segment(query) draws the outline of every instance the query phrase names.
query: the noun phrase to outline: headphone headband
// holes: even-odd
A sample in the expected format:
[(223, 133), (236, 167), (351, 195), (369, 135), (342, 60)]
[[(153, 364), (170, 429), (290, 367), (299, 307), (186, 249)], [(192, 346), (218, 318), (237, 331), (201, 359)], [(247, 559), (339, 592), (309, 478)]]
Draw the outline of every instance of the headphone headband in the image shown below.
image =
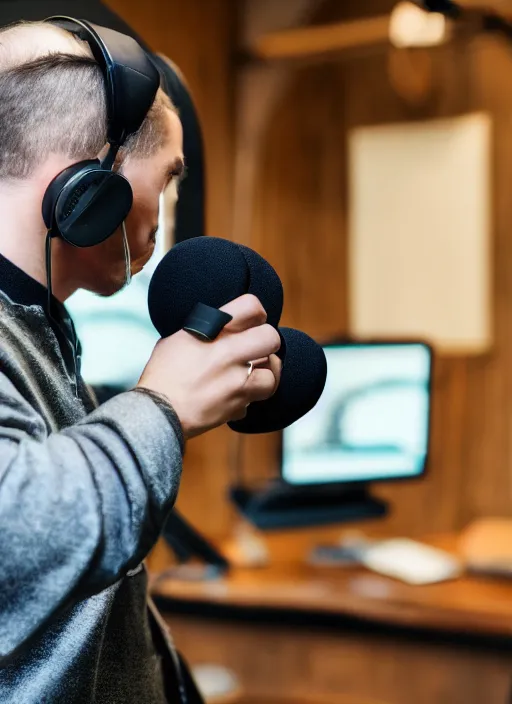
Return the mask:
[(153, 103), (161, 81), (160, 73), (150, 57), (133, 38), (110, 29), (94, 25), (86, 21), (63, 16), (54, 16), (44, 20), (70, 32), (82, 40), (87, 42), (103, 74), (106, 91), (108, 124), (107, 131), (108, 142), (115, 148), (121, 147), (128, 137), (140, 128)]

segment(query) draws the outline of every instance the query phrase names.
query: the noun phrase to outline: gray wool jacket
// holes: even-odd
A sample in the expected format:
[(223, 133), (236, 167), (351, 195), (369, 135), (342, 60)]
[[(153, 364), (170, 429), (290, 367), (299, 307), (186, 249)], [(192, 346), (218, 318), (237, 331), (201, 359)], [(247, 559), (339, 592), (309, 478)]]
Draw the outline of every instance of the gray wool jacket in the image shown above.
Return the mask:
[(0, 266), (0, 703), (5, 704), (163, 704), (166, 700), (162, 662), (168, 656), (155, 641), (155, 621), (147, 607), (147, 577), (142, 562), (155, 542), (177, 495), (182, 463), (183, 441), (180, 425), (171, 407), (157, 397), (138, 391), (123, 393), (98, 408), (80, 377), (74, 379), (80, 354), (69, 332), (71, 324), (64, 307), (55, 302), (59, 325), (50, 325), (43, 306), (46, 289), (1, 257)]

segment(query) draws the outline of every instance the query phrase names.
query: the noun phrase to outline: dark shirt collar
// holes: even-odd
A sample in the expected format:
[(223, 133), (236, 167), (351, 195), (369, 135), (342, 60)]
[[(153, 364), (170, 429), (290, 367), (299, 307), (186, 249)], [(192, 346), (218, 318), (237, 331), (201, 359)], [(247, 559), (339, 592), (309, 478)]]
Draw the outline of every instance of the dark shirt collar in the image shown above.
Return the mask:
[(25, 272), (0, 253), (0, 288), (14, 303), (24, 306), (40, 305), (45, 313), (50, 327), (56, 336), (64, 362), (74, 381), (75, 393), (78, 395), (81, 360), (81, 348), (72, 319), (64, 305), (52, 295), (51, 316), (48, 310), (48, 289)]
[[(26, 306), (35, 305), (40, 305), (46, 312), (48, 307), (48, 291), (45, 286), (33, 278), (0, 253), (0, 289), (15, 303)], [(65, 306), (52, 295), (52, 309), (54, 314), (57, 313), (59, 318), (65, 319), (69, 318), (69, 314)]]

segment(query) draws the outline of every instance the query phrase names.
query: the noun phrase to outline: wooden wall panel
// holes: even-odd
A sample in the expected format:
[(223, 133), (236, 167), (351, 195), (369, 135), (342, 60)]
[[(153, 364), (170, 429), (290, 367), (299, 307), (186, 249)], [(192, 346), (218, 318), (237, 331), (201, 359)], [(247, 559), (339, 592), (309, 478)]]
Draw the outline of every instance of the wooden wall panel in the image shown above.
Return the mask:
[(166, 617), (177, 646), (193, 666), (213, 662), (235, 672), (243, 691), (257, 701), (266, 702), (271, 697), (286, 696), (291, 698), (310, 695), (312, 702), (336, 702), (342, 704), (503, 704), (509, 701), (510, 683), (510, 654), (491, 647), (471, 647), (433, 639), (419, 640), (417, 633), (413, 636), (365, 632), (364, 627), (324, 630), (307, 622), (301, 626), (287, 626), (285, 622), (276, 622), (272, 625), (254, 620), (250, 623), (178, 616), (173, 614)]
[[(346, 281), (346, 249), (343, 237), (346, 216), (343, 195), (346, 186), (342, 135), (343, 109), (340, 90), (332, 90), (339, 75), (338, 67), (324, 67), (300, 72), (271, 121), (260, 160), (253, 216), (254, 223), (250, 245), (261, 253), (273, 264), (283, 281), (285, 296), (282, 324), (300, 328), (317, 338), (328, 338), (344, 331), (347, 316)], [(249, 479), (276, 474), (278, 438), (274, 436), (243, 438), (244, 472)], [(333, 159), (331, 151), (334, 144), (337, 155)]]
[[(299, 70), (270, 122), (260, 165), (251, 244), (269, 259), (283, 278), (286, 294), (284, 323), (303, 328), (318, 339), (347, 333), (346, 276), (347, 257), (345, 155), (347, 131), (354, 126), (455, 115), (474, 110), (488, 110), (494, 119), (494, 221), (493, 250), (495, 262), (493, 307), (496, 342), (491, 354), (475, 359), (439, 358), (436, 364), (431, 466), (426, 480), (378, 487), (374, 492), (390, 501), (394, 509), (387, 521), (389, 530), (416, 535), (459, 528), (478, 515), (510, 515), (512, 511), (512, 370), (512, 202), (509, 191), (512, 180), (512, 51), (496, 40), (479, 39), (469, 45), (457, 44), (430, 52), (434, 89), (422, 105), (408, 105), (392, 88), (388, 72), (388, 55), (382, 52)], [(245, 442), (246, 473), (252, 478), (259, 475), (263, 466), (268, 473), (276, 472), (275, 449), (270, 439), (252, 438)], [(321, 20), (340, 19), (339, 3), (325, 3)], [(390, 3), (374, 2), (375, 13), (387, 9)], [(352, 14), (347, 2), (343, 13)], [(373, 4), (365, 2), (365, 11)]]
[[(347, 331), (345, 142), (350, 126), (459, 114), (474, 109), (491, 110), (495, 127), (494, 318), (496, 339), (492, 353), (479, 359), (438, 359), (436, 366), (431, 472), (425, 481), (380, 487), (376, 493), (389, 499), (395, 509), (388, 523), (389, 530), (417, 535), (430, 531), (456, 529), (478, 515), (512, 513), (512, 202), (509, 191), (512, 180), (512, 52), (497, 41), (477, 41), (469, 47), (453, 46), (431, 52), (434, 86), (429, 99), (419, 106), (410, 106), (394, 92), (388, 77), (388, 56), (381, 52), (297, 71), (269, 124), (259, 164), (250, 244), (270, 260), (283, 278), (286, 294), (283, 323), (302, 328), (320, 339)], [(134, 0), (110, 0), (111, 6), (132, 23), (153, 46), (173, 59), (185, 73), (197, 103), (205, 133), (208, 191), (208, 233), (229, 236), (232, 210), (233, 141), (235, 118), (232, 98), (235, 68), (232, 59), (234, 9), (229, 0), (148, 1), (142, 5)], [(179, 506), (194, 524), (210, 536), (222, 536), (234, 525), (234, 513), (225, 499), (229, 475), (228, 459), (237, 438), (225, 428), (189, 444)], [(268, 436), (244, 440), (245, 474), (254, 479), (276, 473), (276, 437)], [(392, 4), (386, 0), (340, 3), (326, 1), (315, 22), (386, 12)]]
[(147, 0), (141, 3), (136, 0), (108, 0), (107, 4), (135, 28), (154, 50), (168, 56), (182, 71), (192, 92), (201, 120), (206, 147), (208, 199), (207, 221), (208, 233), (226, 237), (229, 233), (231, 221), (232, 168), (233, 146), (232, 137), (234, 117), (233, 112), (233, 77), (232, 50), (235, 33), (235, 14), (232, 8), (232, 0), (188, 0), (184, 2), (180, 0)]

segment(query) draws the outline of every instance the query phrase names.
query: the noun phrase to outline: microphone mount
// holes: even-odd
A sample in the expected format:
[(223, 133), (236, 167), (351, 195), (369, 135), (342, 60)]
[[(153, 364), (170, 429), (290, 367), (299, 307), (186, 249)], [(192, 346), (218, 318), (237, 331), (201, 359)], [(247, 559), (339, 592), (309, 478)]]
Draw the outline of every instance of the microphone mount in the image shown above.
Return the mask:
[(451, 0), (424, 0), (417, 3), (423, 9), (428, 12), (441, 14), (453, 21), (470, 21), (475, 27), (477, 33), (501, 35), (512, 44), (512, 22), (505, 17), (495, 12), (487, 10), (484, 8), (465, 8)]

